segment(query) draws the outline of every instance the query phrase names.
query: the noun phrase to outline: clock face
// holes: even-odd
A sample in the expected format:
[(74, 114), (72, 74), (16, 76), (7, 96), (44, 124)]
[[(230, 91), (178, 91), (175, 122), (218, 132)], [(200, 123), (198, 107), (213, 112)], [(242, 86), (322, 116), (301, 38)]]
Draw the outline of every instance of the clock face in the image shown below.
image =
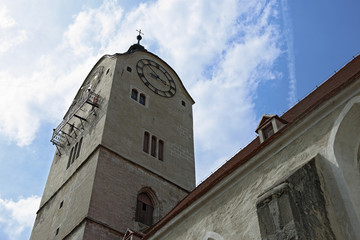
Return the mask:
[(140, 78), (145, 85), (151, 90), (155, 93), (161, 96), (166, 97), (173, 97), (176, 92), (176, 86), (174, 81), (171, 76), (164, 67), (157, 63), (151, 60), (147, 59), (142, 59), (137, 62), (137, 72)]

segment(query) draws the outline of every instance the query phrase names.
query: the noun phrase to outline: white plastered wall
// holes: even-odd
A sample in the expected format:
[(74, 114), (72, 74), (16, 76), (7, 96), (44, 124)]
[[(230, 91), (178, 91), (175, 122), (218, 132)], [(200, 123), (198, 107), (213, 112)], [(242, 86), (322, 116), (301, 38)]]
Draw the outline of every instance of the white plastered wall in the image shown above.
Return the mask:
[[(358, 161), (360, 138), (360, 96), (356, 96), (348, 101), (336, 120), (331, 131), (328, 146), (328, 159), (331, 164), (331, 168), (340, 194), (339, 198), (343, 200), (346, 213), (349, 218), (349, 225), (343, 222), (340, 224), (346, 224), (345, 229), (356, 234), (356, 239), (360, 239), (360, 233), (358, 230), (360, 223), (359, 219), (360, 213), (360, 175)], [(339, 211), (338, 214), (346, 214)]]

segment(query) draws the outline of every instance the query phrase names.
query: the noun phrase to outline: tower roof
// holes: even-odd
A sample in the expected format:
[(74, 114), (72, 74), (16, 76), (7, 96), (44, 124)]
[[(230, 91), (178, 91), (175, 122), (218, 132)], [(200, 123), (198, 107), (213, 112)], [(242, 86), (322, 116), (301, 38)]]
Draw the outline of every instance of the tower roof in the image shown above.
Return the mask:
[(144, 48), (145, 47), (141, 45), (140, 42), (142, 40), (142, 36), (141, 35), (145, 34), (143, 33), (142, 33), (141, 29), (139, 30), (135, 30), (139, 33), (137, 37), (138, 42), (135, 44), (131, 45), (127, 52), (125, 53), (131, 53), (135, 51), (148, 51)]
[(129, 49), (128, 49), (126, 53), (132, 53), (136, 51), (145, 51), (145, 52), (147, 51), (144, 46), (143, 46), (138, 43), (131, 45)]

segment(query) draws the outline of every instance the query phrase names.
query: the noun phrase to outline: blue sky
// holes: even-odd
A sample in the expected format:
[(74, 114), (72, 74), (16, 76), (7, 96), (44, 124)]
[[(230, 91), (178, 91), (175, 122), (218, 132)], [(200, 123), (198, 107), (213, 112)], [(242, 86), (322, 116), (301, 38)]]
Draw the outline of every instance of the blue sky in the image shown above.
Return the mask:
[(256, 136), (254, 131), (262, 114), (281, 114), (333, 74), (360, 52), (360, 33), (357, 26), (360, 2), (355, 0), (310, 1), (264, 0), (235, 0), (213, 1), (204, 0), (114, 1), (89, 1), (0, 0), (0, 87), (1, 91), (0, 142), (0, 239), (28, 239), (55, 150), (49, 141), (53, 130), (59, 123), (81, 84), (92, 67), (102, 55), (125, 52), (136, 40), (136, 29), (141, 28), (145, 34), (142, 43), (145, 47), (165, 60), (175, 69), (195, 101), (194, 113), (195, 147), (197, 182), (204, 180), (208, 175), (247, 144)]

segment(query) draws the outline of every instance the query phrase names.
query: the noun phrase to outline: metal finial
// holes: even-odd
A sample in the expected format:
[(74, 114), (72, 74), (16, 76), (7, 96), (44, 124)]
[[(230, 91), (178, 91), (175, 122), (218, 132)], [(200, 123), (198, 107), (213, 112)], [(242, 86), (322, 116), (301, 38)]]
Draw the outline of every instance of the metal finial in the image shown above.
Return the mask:
[(141, 28), (140, 30), (135, 30), (140, 34), (137, 36), (138, 44), (140, 44), (141, 38), (142, 40), (141, 33), (143, 35), (145, 34), (141, 32)]

